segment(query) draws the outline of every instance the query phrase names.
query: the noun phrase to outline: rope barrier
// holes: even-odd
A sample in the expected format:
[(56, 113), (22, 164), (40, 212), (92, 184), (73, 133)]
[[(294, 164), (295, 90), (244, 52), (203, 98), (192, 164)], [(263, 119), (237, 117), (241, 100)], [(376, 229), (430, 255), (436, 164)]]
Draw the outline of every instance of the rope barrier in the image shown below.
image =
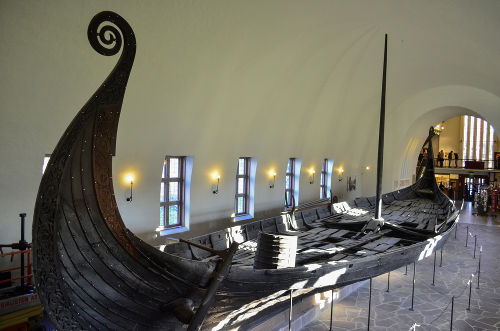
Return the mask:
[[(479, 266), (477, 266), (474, 274), (473, 272), (470, 277), (468, 277), (463, 288), (460, 293), (460, 294), (453, 296), (452, 294), (452, 297), (449, 301), (444, 307), (439, 315), (426, 325), (431, 325), (441, 318), (443, 315), (448, 309), (448, 308), (454, 299), (458, 299), (459, 298), (465, 293), (468, 288), (471, 290), (472, 289), (471, 285), (474, 278), (474, 277), (478, 277), (480, 272)], [(415, 322), (410, 328), (409, 331), (413, 331), (417, 328), (415, 327), (420, 326), (420, 325)], [(470, 231), (468, 231), (466, 239), (469, 235), (470, 237), (474, 237)], [(482, 246), (481, 249), (482, 251)]]
[[(431, 325), (438, 320), (438, 319), (442, 317), (442, 315), (446, 312), (448, 308), (451, 303), (452, 299), (450, 299), (450, 300), (437, 317), (428, 324)], [(462, 291), (458, 296), (454, 296), (456, 300), (457, 299), (460, 298), (465, 292), (469, 286), (469, 280), (466, 284)]]

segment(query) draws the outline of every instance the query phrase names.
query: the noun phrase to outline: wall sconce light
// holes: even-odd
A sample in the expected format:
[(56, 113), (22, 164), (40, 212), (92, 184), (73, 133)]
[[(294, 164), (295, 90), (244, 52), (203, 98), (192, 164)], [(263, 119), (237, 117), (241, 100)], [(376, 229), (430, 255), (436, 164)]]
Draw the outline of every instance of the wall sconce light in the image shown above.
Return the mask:
[(339, 182), (343, 180), (343, 177), (342, 176), (344, 172), (344, 169), (341, 167), (337, 169), (338, 175), (338, 180)]
[(314, 183), (315, 171), (315, 169), (314, 168), (310, 168), (308, 171), (310, 175), (310, 179), (309, 183), (312, 184)]
[(215, 179), (217, 182), (216, 184), (212, 185), (212, 193), (214, 194), (218, 194), (219, 192), (220, 174), (216, 171), (212, 173), (212, 177), (214, 181)]
[(133, 183), (134, 179), (133, 175), (130, 174), (126, 176), (126, 179), (129, 184), (130, 182), (130, 196), (126, 198), (127, 203), (128, 202), (132, 202), (133, 198)]
[(276, 173), (274, 169), (273, 169), (269, 171), (269, 176), (272, 177), (272, 181), (270, 181), (269, 186), (270, 189), (273, 189), (275, 186)]
[(370, 166), (366, 166), (365, 169), (367, 171), (369, 171), (371, 169)]

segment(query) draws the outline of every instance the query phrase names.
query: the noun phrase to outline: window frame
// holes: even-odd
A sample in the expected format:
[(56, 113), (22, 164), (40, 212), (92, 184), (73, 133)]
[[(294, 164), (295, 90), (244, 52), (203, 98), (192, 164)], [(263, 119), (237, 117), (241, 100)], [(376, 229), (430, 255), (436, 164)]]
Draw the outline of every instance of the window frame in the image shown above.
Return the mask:
[[(186, 192), (185, 187), (186, 177), (185, 179), (186, 169), (186, 156), (171, 156), (167, 155), (165, 158), (162, 173), (161, 183), (163, 184), (163, 195), (164, 201), (160, 201), (160, 210), (163, 214), (163, 225), (160, 221), (160, 227), (164, 229), (171, 229), (185, 226), (185, 198)], [(174, 201), (169, 201), (169, 188), (171, 182), (175, 182), (179, 183), (178, 188), (178, 200)], [(178, 211), (177, 222), (174, 224), (170, 224), (169, 216), (169, 207), (173, 205), (178, 205)], [(170, 178), (170, 159), (178, 159), (178, 177)], [(161, 209), (163, 206), (163, 212)]]
[[(238, 163), (236, 173), (235, 198), (235, 211), (234, 215), (237, 217), (248, 215), (250, 214), (250, 167), (251, 157), (238, 157)], [(238, 204), (238, 199), (243, 197), (243, 211), (239, 213)], [(244, 181), (243, 186), (243, 193), (238, 192), (239, 181), (240, 177)], [(244, 160), (243, 174), (239, 174), (240, 166), (240, 160)]]
[(328, 186), (328, 159), (325, 158), (323, 162), (321, 173), (320, 193), (320, 199), (324, 199), (329, 197)]
[[(296, 162), (296, 158), (289, 158), (285, 174), (285, 195), (286, 199), (285, 204), (287, 208), (293, 207), (293, 205), (295, 198), (295, 188)], [(288, 179), (290, 181), (289, 184), (289, 188), (287, 188)], [(293, 199), (291, 198), (294, 197)]]

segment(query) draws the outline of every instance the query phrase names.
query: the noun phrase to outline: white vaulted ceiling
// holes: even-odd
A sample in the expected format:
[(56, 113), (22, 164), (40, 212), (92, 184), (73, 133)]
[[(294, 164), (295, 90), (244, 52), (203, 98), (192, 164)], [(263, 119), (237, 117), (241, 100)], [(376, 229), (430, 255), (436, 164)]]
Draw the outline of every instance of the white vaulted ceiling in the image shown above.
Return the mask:
[[(2, 0), (0, 4), (0, 151), (2, 158), (0, 166), (0, 242), (18, 241), (17, 213), (26, 212), (32, 217), (44, 154), (51, 152), (67, 125), (115, 65), (117, 57), (105, 58), (91, 49), (86, 36), (88, 22), (99, 11), (112, 10), (124, 17), (134, 30), (137, 41), (137, 52), (124, 101), (117, 139), (117, 154), (114, 162), (115, 188), (120, 209), (128, 227), (148, 240), (159, 222), (159, 183), (164, 155), (194, 155), (191, 200), (191, 227), (229, 216), (233, 212), (235, 160), (241, 155), (258, 158), (255, 205), (256, 212), (281, 206), (283, 202), (284, 172), (288, 157), (301, 157), (304, 170), (313, 165), (319, 174), (322, 159), (328, 156), (345, 169), (345, 176), (357, 176), (358, 189), (347, 193), (344, 182), (333, 178), (334, 191), (344, 199), (374, 194), (384, 33), (389, 34), (384, 191), (392, 190), (394, 181), (400, 179), (403, 154), (409, 142), (422, 144), (429, 126), (451, 117), (468, 113), (484, 117), (495, 127), (500, 127), (500, 1), (288, 1), (24, 1)], [(123, 201), (127, 189), (119, 178), (129, 168), (137, 173), (133, 205)], [(319, 185), (310, 185), (304, 173), (301, 183), (301, 200), (311, 200), (319, 197)], [(221, 194), (211, 195), (209, 172), (216, 168), (221, 171)], [(266, 171), (273, 166), (278, 172), (275, 190), (268, 189)]]

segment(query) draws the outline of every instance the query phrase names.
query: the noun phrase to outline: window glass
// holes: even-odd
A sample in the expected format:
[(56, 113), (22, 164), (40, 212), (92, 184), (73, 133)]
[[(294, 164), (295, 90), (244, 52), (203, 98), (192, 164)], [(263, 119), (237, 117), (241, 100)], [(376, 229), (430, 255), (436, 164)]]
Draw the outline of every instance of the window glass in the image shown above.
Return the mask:
[(481, 128), (481, 124), (482, 122), (480, 118), (477, 118), (476, 121), (476, 137), (475, 141), (476, 149), (476, 155), (475, 159), (478, 161), (481, 160), (480, 156), (481, 156), (480, 152), (481, 142), (481, 134), (482, 132)]
[(170, 158), (170, 166), (169, 177), (172, 178), (178, 178), (179, 176), (179, 159), (177, 158)]
[(486, 160), (487, 156), (487, 147), (488, 129), (488, 125), (486, 121), (484, 119), (482, 125), (483, 130), (482, 135), (481, 157), (482, 160)]
[(244, 186), (245, 179), (243, 178), (238, 178), (238, 194), (244, 194), (245, 192), (245, 184)]
[(488, 159), (490, 160), (489, 163), (489, 168), (494, 168), (493, 152), (494, 146), (494, 130), (492, 126), (490, 124), (489, 129), (489, 148)]
[(170, 182), (169, 185), (169, 200), (170, 202), (174, 202), (179, 200), (179, 191), (178, 193), (179, 187), (179, 183), (177, 182)]
[(177, 205), (170, 205), (169, 208), (169, 225), (174, 225), (179, 224), (178, 219), (178, 212), (179, 206)]
[(321, 175), (320, 196), (321, 199), (330, 198), (331, 182), (331, 172), (333, 167), (333, 163), (332, 161), (328, 159), (324, 159), (322, 167)]
[(237, 213), (240, 214), (244, 212), (244, 197), (238, 197), (237, 208)]
[(469, 117), (470, 116), (466, 115), (464, 117), (464, 124), (463, 139), (462, 162), (462, 166), (465, 167), (465, 159), (469, 158), (468, 157), (468, 133), (468, 127)]
[(42, 173), (43, 175), (50, 159), (50, 154), (46, 154), (44, 157), (42, 169)]
[(474, 116), (470, 116), (470, 120), (469, 141), (469, 150), (468, 157), (469, 159), (473, 159), (474, 155), (473, 156), (474, 140), (474, 134), (475, 122), (475, 118)]
[(168, 228), (170, 226), (174, 227), (183, 225), (184, 215), (183, 217), (184, 207), (183, 195), (184, 193), (184, 172), (183, 168), (185, 163), (185, 157), (173, 157), (167, 156), (165, 159), (164, 166), (162, 172), (162, 180), (160, 188), (160, 225)]
[(246, 157), (239, 157), (238, 162), (236, 175), (235, 206), (235, 214), (240, 216), (248, 213), (247, 206), (248, 201), (249, 197), (249, 183), (250, 179), (249, 174), (249, 166), (250, 158)]
[(166, 207), (162, 206), (160, 208), (160, 226), (165, 226), (165, 218), (164, 220), (165, 214), (165, 208)]
[(295, 158), (290, 158), (288, 161), (287, 165), (287, 169), (285, 177), (285, 187), (286, 201), (287, 207), (291, 207), (293, 204), (293, 198), (292, 198), (295, 193)]
[(245, 160), (244, 158), (240, 158), (238, 164), (238, 175), (244, 175), (245, 173)]
[(165, 183), (163, 182), (161, 183), (160, 196), (160, 202), (165, 202)]

